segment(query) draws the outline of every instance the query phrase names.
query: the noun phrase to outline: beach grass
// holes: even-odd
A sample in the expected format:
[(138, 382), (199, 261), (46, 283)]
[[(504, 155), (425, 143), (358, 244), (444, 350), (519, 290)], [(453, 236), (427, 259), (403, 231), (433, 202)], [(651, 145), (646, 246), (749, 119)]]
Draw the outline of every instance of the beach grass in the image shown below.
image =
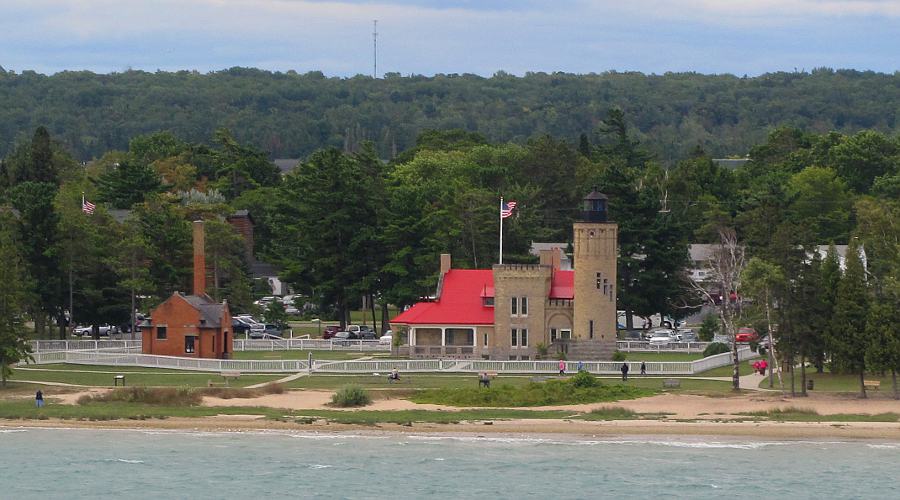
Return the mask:
[[(137, 386), (181, 386), (202, 387), (207, 386), (208, 382), (221, 383), (224, 379), (217, 373), (162, 370), (152, 368), (75, 365), (41, 365), (40, 368), (15, 369), (10, 380), (60, 383), (87, 386), (105, 387), (114, 385), (116, 374), (125, 374), (125, 384)], [(229, 385), (240, 387), (274, 381), (283, 376), (279, 374), (270, 375), (242, 375), (238, 378), (229, 381)]]
[(896, 422), (900, 421), (900, 414), (891, 412), (876, 414), (834, 414), (822, 415), (812, 409), (792, 407), (786, 407), (772, 410), (752, 412), (747, 412), (737, 413), (738, 416), (752, 417), (754, 419), (789, 422)]
[(654, 390), (619, 384), (609, 385), (584, 371), (568, 379), (554, 379), (538, 382), (530, 382), (524, 385), (495, 384), (489, 388), (473, 387), (464, 387), (429, 389), (422, 390), (408, 398), (414, 402), (466, 407), (522, 407), (593, 403), (634, 399), (655, 394)]
[(671, 413), (640, 413), (620, 407), (602, 407), (580, 415), (578, 418), (582, 420), (593, 421), (630, 420), (656, 420), (667, 417)]

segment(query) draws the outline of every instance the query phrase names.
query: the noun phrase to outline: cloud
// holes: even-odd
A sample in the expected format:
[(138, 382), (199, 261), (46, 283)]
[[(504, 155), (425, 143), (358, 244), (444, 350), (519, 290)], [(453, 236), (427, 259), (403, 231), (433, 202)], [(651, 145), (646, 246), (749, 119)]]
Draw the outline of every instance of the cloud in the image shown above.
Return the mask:
[(892, 71), (898, 67), (896, 31), (900, 12), (900, 1), (850, 0), (523, 0), (32, 0), (25, 2), (0, 1), (0, 64), (13, 69), (117, 71), (123, 68), (212, 70), (239, 65), (278, 70), (319, 71), (338, 76), (372, 71), (372, 19), (379, 19), (379, 71), (428, 74), (473, 72), (488, 75), (500, 69), (522, 74), (527, 71), (599, 72), (610, 69), (630, 69), (653, 72), (687, 70), (746, 73), (824, 65), (853, 65), (855, 60), (869, 68)]

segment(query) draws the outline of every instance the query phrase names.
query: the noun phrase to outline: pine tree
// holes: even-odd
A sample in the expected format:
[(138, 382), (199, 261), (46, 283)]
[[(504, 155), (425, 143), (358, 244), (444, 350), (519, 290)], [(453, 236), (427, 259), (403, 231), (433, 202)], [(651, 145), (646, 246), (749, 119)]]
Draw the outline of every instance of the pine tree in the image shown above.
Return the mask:
[(859, 248), (855, 241), (848, 246), (845, 259), (846, 269), (838, 285), (835, 308), (829, 334), (833, 365), (848, 372), (858, 374), (860, 386), (860, 398), (866, 398), (864, 379), (866, 368), (866, 353), (869, 341), (866, 329), (869, 301), (864, 271), (859, 254)]
[(880, 301), (871, 305), (867, 320), (866, 329), (869, 342), (866, 352), (866, 363), (871, 369), (882, 370), (889, 370), (892, 376), (892, 385), (895, 399), (900, 399), (900, 391), (897, 374), (900, 369), (900, 324), (896, 321), (894, 316), (900, 305), (896, 298), (891, 302), (884, 303)]
[[(25, 304), (24, 269), (16, 248), (16, 243), (13, 238), (12, 223), (7, 220), (0, 220), (0, 263), (0, 283), (4, 283), (0, 288), (0, 386), (5, 387), (7, 379), (12, 372), (11, 365), (31, 358), (30, 354), (31, 350), (30, 344), (26, 341), (23, 319)], [(4, 214), (0, 213), (0, 219), (4, 219)]]

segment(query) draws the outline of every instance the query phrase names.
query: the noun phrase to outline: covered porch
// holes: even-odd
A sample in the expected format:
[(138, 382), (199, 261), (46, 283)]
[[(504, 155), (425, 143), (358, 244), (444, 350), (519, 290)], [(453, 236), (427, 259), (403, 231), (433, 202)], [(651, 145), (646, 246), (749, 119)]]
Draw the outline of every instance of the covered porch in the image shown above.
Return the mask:
[(438, 358), (449, 357), (460, 358), (477, 357), (477, 345), (476, 328), (472, 326), (434, 326), (411, 326), (409, 330), (409, 356), (420, 358)]

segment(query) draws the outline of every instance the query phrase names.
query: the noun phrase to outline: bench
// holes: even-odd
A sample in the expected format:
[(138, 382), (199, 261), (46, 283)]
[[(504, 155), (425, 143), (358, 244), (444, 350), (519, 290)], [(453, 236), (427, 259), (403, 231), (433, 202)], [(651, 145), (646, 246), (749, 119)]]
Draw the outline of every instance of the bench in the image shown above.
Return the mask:
[(120, 381), (123, 388), (125, 385), (125, 376), (120, 374), (121, 375), (118, 375), (114, 376), (114, 386), (118, 386)]
[(223, 378), (225, 382), (219, 383), (215, 383), (210, 380), (208, 382), (208, 387), (220, 386), (229, 387), (229, 379), (236, 379), (240, 377), (241, 373), (238, 371), (223, 371), (219, 373)]
[(663, 388), (668, 389), (680, 388), (680, 380), (676, 379), (664, 379), (663, 382)]
[(873, 390), (878, 391), (880, 386), (880, 381), (864, 380), (863, 383), (865, 389), (869, 390), (869, 389)]

